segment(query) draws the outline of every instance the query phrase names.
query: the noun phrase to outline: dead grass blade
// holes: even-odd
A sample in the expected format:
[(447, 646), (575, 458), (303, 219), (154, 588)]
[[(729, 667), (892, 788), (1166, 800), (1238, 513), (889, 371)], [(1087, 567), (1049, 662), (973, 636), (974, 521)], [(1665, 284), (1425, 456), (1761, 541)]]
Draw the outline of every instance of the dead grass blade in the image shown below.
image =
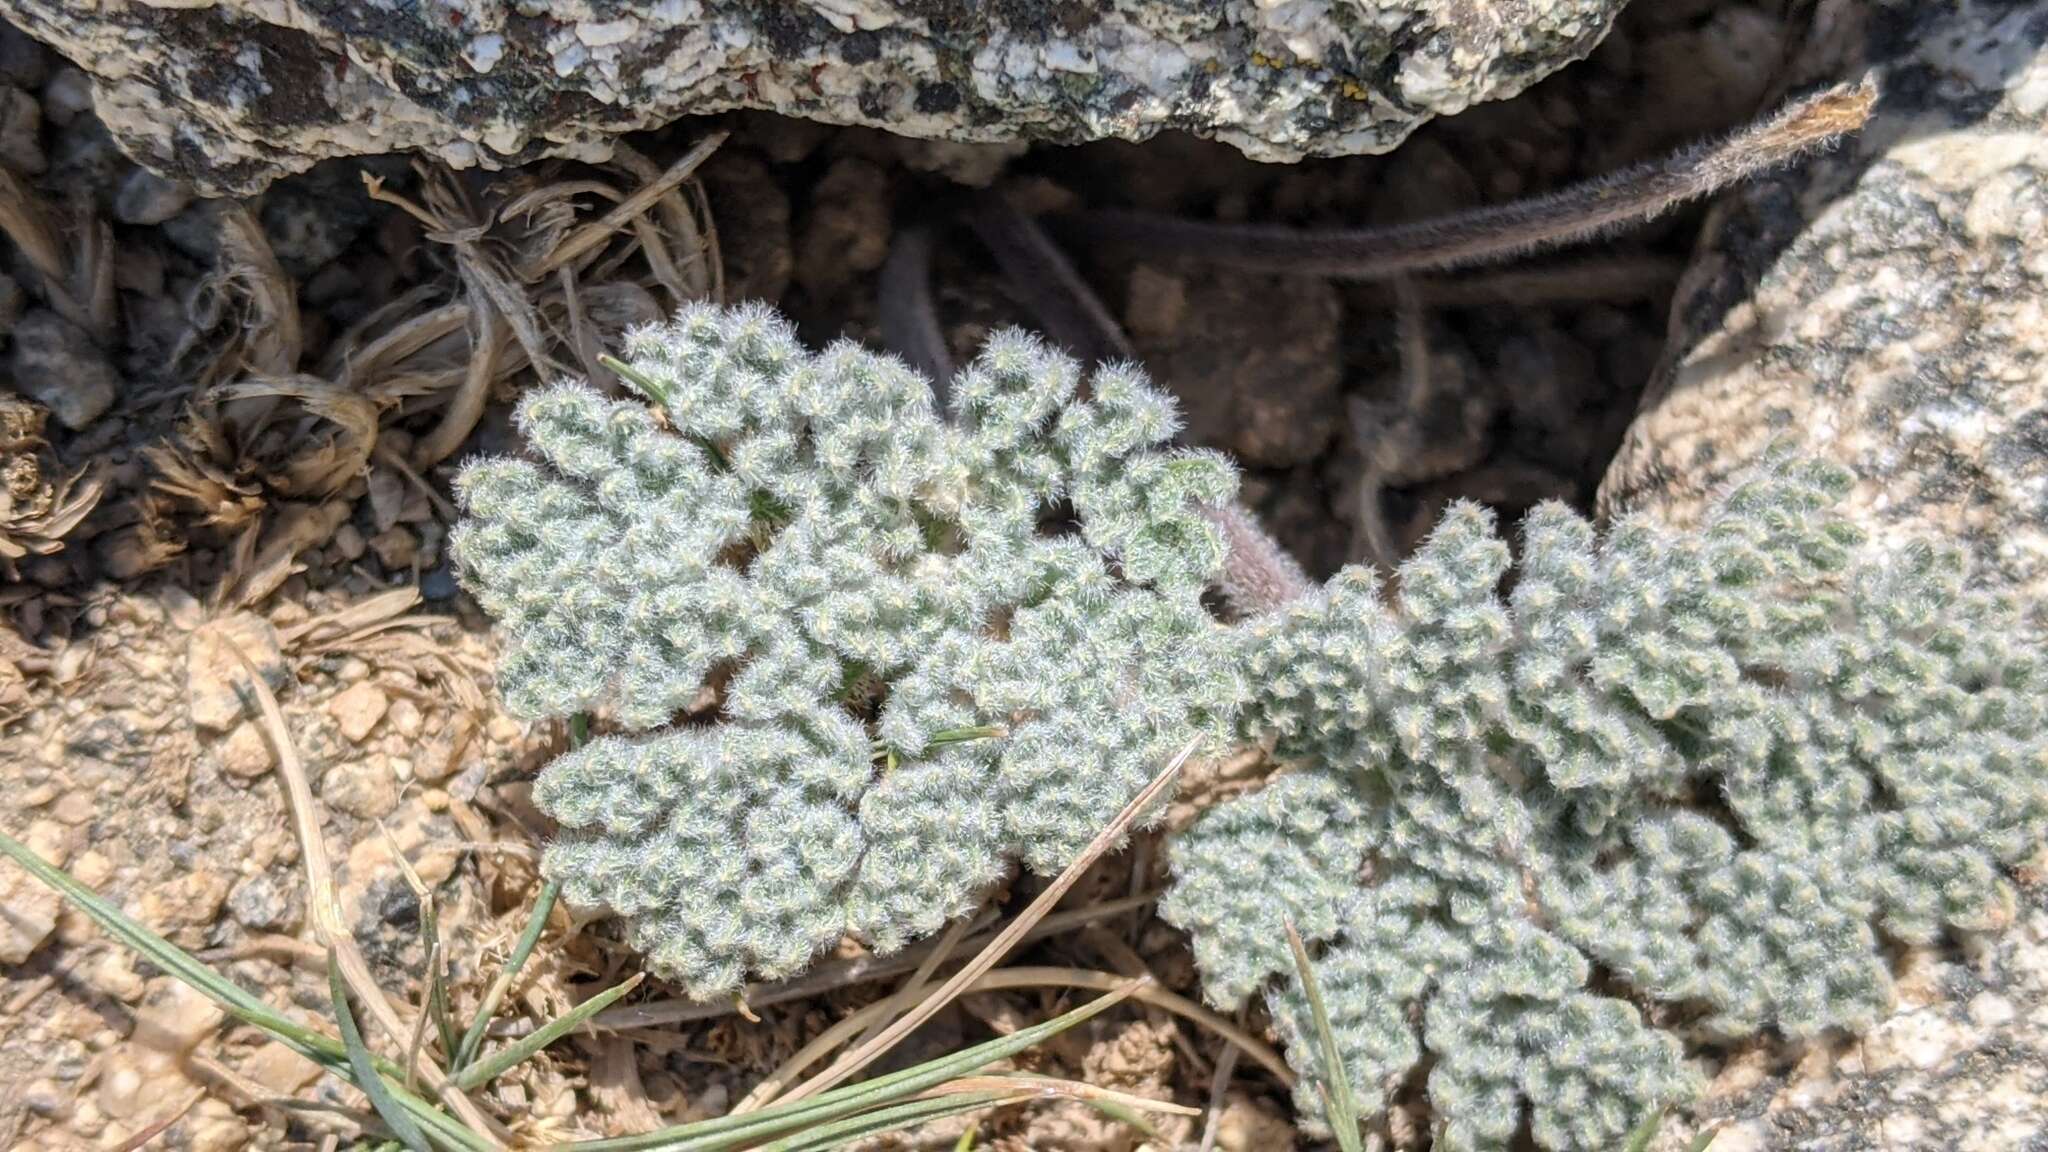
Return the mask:
[(301, 660), (337, 653), (355, 656), (374, 666), (402, 669), (421, 682), (437, 680), (446, 686), (460, 710), (478, 714), (485, 712), (487, 701), (476, 679), (479, 669), (471, 667), (462, 657), (426, 634), (430, 629), (455, 622), (447, 616), (411, 614), (421, 600), (416, 586), (404, 586), (382, 592), (279, 631), (282, 647)]
[(791, 1091), (786, 1100), (799, 1100), (831, 1088), (889, 1050), (1001, 961), (1020, 942), (1030, 926), (1049, 913), (1094, 862), (1121, 840), (1135, 821), (1171, 787), (1200, 742), (1192, 739), (1102, 830), (1084, 850), (1019, 916), (969, 963), (890, 1026), (845, 1054), (822, 1072)]
[[(673, 304), (712, 298), (717, 286), (713, 265), (716, 255), (715, 240), (707, 212), (700, 227), (697, 211), (681, 197), (682, 185), (657, 200), (653, 208), (660, 221), (658, 228), (643, 216), (633, 220), (654, 277), (674, 296)], [(659, 168), (650, 160), (622, 141), (615, 143), (611, 164), (644, 183), (654, 183), (662, 177)], [(674, 260), (669, 245), (685, 255), (680, 265)], [(701, 185), (692, 180), (685, 184), (701, 196)]]
[(389, 590), (306, 620), (301, 623), (279, 631), (279, 641), (288, 651), (303, 645), (310, 651), (325, 651), (345, 644), (373, 628), (397, 621), (421, 601), (417, 588), (408, 586)]
[(96, 507), (105, 489), (104, 469), (92, 466), (52, 480), (48, 473), (53, 462), (44, 434), (46, 415), (41, 408), (12, 397), (0, 396), (0, 561), (18, 560), (31, 555), (49, 555), (62, 549), (65, 537)]
[(266, 506), (259, 484), (239, 481), (204, 457), (186, 450), (177, 443), (165, 442), (146, 446), (142, 453), (152, 466), (151, 490), (200, 514), (202, 525), (231, 533), (243, 531), (261, 517)]
[[(418, 356), (469, 326), (474, 309), (469, 302), (459, 301), (428, 308), (426, 303), (446, 291), (438, 286), (423, 286), (401, 296), (361, 320), (331, 346), (320, 366), (322, 376), (366, 388), (396, 370), (398, 365)], [(425, 357), (435, 366), (460, 364), (461, 356), (453, 341), (449, 341), (448, 356)]]
[[(743, 999), (754, 1009), (813, 997), (836, 990), (915, 971), (936, 946), (929, 943), (886, 957), (868, 956), (816, 965), (807, 975), (777, 984), (749, 989)], [(611, 1029), (653, 1028), (735, 1014), (738, 1001), (699, 1002), (671, 998), (612, 1009), (592, 1022), (595, 1026)], [(1156, 901), (1157, 893), (1144, 893), (1045, 916), (1027, 930), (1019, 943), (1060, 935), (1087, 924), (1130, 912)], [(980, 933), (963, 941), (955, 951), (974, 952), (989, 946), (996, 933)]]
[[(1160, 1009), (1210, 1031), (1257, 1062), (1283, 1084), (1292, 1087), (1295, 1074), (1278, 1052), (1236, 1023), (1143, 977), (1136, 981), (1127, 976), (1079, 968), (1052, 966), (999, 968), (975, 978), (961, 994), (1052, 988), (1107, 992), (1129, 988), (1131, 999)], [(805, 1071), (876, 1024), (919, 1003), (919, 990), (908, 989), (858, 1010), (819, 1035), (761, 1081), (731, 1114), (757, 1110), (771, 1101), (783, 1103), (802, 1098), (795, 1091), (777, 1100), (777, 1094)]]
[[(40, 277), (45, 300), (59, 315), (104, 343), (111, 334), (111, 284), (110, 237), (100, 235), (103, 226), (89, 220), (79, 231), (88, 237), (74, 265), (67, 262), (59, 231), (52, 224), (49, 210), (39, 196), (10, 171), (0, 170), (0, 231), (5, 233)], [(104, 301), (100, 288), (103, 278), (106, 288)], [(87, 278), (77, 279), (82, 271)]]
[(1546, 195), (1416, 222), (1371, 229), (1299, 229), (1285, 226), (1188, 220), (1125, 209), (1101, 209), (1067, 219), (1065, 226), (1075, 239), (1197, 259), (1217, 266), (1287, 275), (1372, 280), (1425, 270), (1463, 267), (1549, 249), (1607, 234), (1809, 155), (1864, 127), (1876, 103), (1878, 87), (1869, 76), (1792, 102), (1722, 140), (1691, 146), (1662, 159), (1588, 180)]
[(420, 469), (430, 468), (453, 454), (474, 429), (484, 410), (491, 386), (497, 378), (502, 343), (497, 310), (486, 307), (472, 310), (471, 354), (459, 388), (451, 395), (437, 425), (416, 444), (412, 457), (413, 466)]
[(337, 499), (320, 504), (283, 503), (269, 529), (260, 531), (253, 525), (239, 538), (230, 563), (215, 593), (216, 606), (226, 605), (253, 606), (269, 596), (294, 572), (299, 553), (328, 541), (352, 511), (349, 502)]
[(603, 243), (632, 219), (646, 212), (663, 197), (683, 183), (727, 138), (730, 133), (720, 130), (712, 133), (688, 151), (657, 178), (648, 182), (621, 201), (596, 221), (572, 232), (543, 257), (519, 271), (528, 282), (537, 281), (570, 261)]
[(114, 348), (120, 343), (119, 316), (114, 273), (114, 242), (110, 225), (88, 214), (75, 222), (72, 231), (76, 241), (70, 279), (72, 288), (84, 309), (86, 318), (85, 328), (102, 347)]
[[(292, 401), (291, 405), (273, 406), (249, 426), (237, 428), (237, 440), (249, 446), (284, 417), (296, 413), (296, 423), (284, 432), (284, 440), (272, 459), (252, 461), (266, 486), (287, 497), (320, 498), (335, 494), (365, 470), (378, 441), (379, 419), (375, 405), (359, 392), (309, 375), (297, 374), (278, 377), (260, 377), (218, 387), (210, 391), (206, 401), (225, 409), (241, 401), (272, 399)], [(315, 432), (322, 424), (332, 426), (324, 436)]]
[(242, 332), (223, 349), (222, 356), (238, 360), (226, 375), (245, 373), (282, 378), (298, 371), (303, 342), (295, 285), (281, 268), (259, 222), (245, 207), (228, 203), (219, 212), (220, 259), (215, 271), (201, 287), (232, 303)]
[(362, 175), (369, 197), (400, 207), (426, 225), (426, 238), (448, 246), (454, 254), (458, 278), (473, 308), (495, 307), (534, 364), (544, 369), (552, 364), (546, 353), (547, 343), (536, 308), (500, 259), (484, 245), (490, 224), (469, 201), (456, 174), (440, 164), (417, 164), (424, 205), (384, 189), (381, 179), (367, 172)]
[[(306, 883), (309, 916), (316, 935), (328, 952), (339, 978), (394, 1043), (405, 1044), (411, 1029), (381, 990), (341, 916), (320, 821), (308, 781), (275, 694), (246, 653), (229, 641), (227, 645), (239, 663), (258, 707), (263, 730), (273, 746), (299, 846)], [(474, 1132), (487, 1138), (501, 1136), (504, 1130), (451, 1085), (439, 1064), (422, 1060), (420, 1072), (451, 1110)]]

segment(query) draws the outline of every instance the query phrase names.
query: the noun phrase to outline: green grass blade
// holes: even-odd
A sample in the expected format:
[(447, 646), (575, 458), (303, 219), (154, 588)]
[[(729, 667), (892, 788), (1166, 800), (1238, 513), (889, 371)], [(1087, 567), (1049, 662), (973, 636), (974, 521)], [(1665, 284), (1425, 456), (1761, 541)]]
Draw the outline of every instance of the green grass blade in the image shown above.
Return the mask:
[(1664, 1114), (1660, 1111), (1648, 1116), (1632, 1131), (1624, 1148), (1625, 1152), (1646, 1152), (1650, 1144), (1654, 1139), (1660, 1127)]
[(0, 832), (0, 852), (68, 899), (106, 932), (161, 969), (202, 992), (239, 1019), (267, 1031), (310, 1059), (343, 1055), (332, 1039), (307, 1029), (270, 1008), (267, 1004), (135, 921), (68, 873), (49, 864), (14, 838)]
[(1688, 1147), (1688, 1152), (1705, 1152), (1713, 1142), (1721, 1130), (1720, 1123), (1714, 1123), (1698, 1132)]
[(868, 1138), (920, 1124), (983, 1109), (998, 1103), (1031, 1099), (1029, 1095), (981, 1092), (914, 1100), (835, 1121), (758, 1147), (759, 1152), (827, 1152)]
[(1290, 920), (1285, 926), (1289, 944), (1316, 1032), (1326, 1075), (1318, 1086), (1323, 1098), (1328, 1119), (1340, 1148), (1345, 1152), (1362, 1152), (1363, 1145), (1359, 1130), (1356, 1106), (1351, 1086), (1305, 945)]
[(670, 408), (671, 398), (667, 391), (650, 377), (611, 355), (600, 352), (597, 358), (598, 363), (632, 386), (645, 397), (665, 409)]
[(432, 1021), (444, 1057), (454, 1054), (458, 1043), (449, 1006), (445, 976), (446, 962), (442, 949), (436, 899), (430, 894), (420, 901), (419, 935), (428, 967), (422, 978), (427, 990), (425, 1009)]
[[(532, 902), (532, 912), (526, 913), (526, 927), (512, 947), (512, 955), (508, 955), (504, 969), (483, 994), (483, 1002), (477, 1005), (477, 1019), (470, 1021), (461, 1041), (449, 1058), (449, 1074), (454, 1077), (477, 1058), (477, 1050), (483, 1046), (483, 1033), (492, 1026), (492, 1020), (524, 965), (547, 927), (547, 919), (555, 910), (555, 900), (561, 899), (561, 886), (550, 878)], [(581, 711), (569, 717), (569, 748), (581, 748), (590, 741), (590, 715)], [(612, 372), (624, 366), (612, 361)]]
[[(474, 1059), (492, 1019), (518, 973), (535, 948), (560, 894), (560, 883), (547, 880), (537, 896), (527, 922), (504, 968), (489, 988), (474, 1018), (450, 1058), (450, 1075), (460, 1073)], [(569, 719), (569, 743), (572, 748), (581, 748), (589, 739), (589, 715), (578, 712)], [(614, 371), (623, 366), (614, 361)]]
[(456, 1087), (465, 1090), (485, 1084), (531, 1057), (535, 1053), (578, 1027), (591, 1016), (609, 1006), (638, 986), (644, 980), (644, 974), (636, 974), (629, 979), (592, 997), (519, 1041), (509, 1044), (490, 1057), (466, 1067), (452, 1078)]
[(535, 901), (527, 923), (504, 968), (493, 982), (459, 1045), (451, 1064), (451, 1075), (461, 1072), (475, 1057), (490, 1023), (518, 973), (533, 951), (559, 896), (560, 884), (549, 880), (543, 886)]
[(962, 1133), (952, 1152), (973, 1152), (978, 1130), (978, 1124), (970, 1123), (966, 1130)]
[(1130, 1127), (1152, 1141), (1159, 1142), (1164, 1140), (1163, 1134), (1141, 1114), (1120, 1102), (1082, 1097), (1081, 1102), (1110, 1120)]
[(750, 1147), (761, 1140), (779, 1137), (880, 1107), (930, 1089), (1022, 1051), (1079, 1024), (1126, 999), (1125, 993), (1110, 993), (1045, 1022), (917, 1066), (825, 1092), (814, 1097), (737, 1116), (727, 1116), (637, 1135), (570, 1144), (581, 1152), (639, 1152), (650, 1148), (675, 1152), (713, 1152)]
[[(69, 900), (106, 932), (163, 971), (203, 993), (237, 1019), (258, 1028), (321, 1067), (345, 1077), (354, 1076), (345, 1046), (332, 1037), (305, 1027), (273, 1010), (270, 1006), (139, 923), (63, 870), (53, 867), (11, 837), (0, 832), (0, 852)], [(490, 1147), (488, 1142), (424, 1100), (389, 1083), (386, 1087), (418, 1122), (429, 1127), (446, 1147), (481, 1151)], [(379, 1067), (393, 1081), (402, 1073), (380, 1060)]]
[(354, 1081), (365, 1094), (378, 1115), (410, 1152), (432, 1152), (425, 1134), (409, 1113), (389, 1092), (363, 1039), (348, 1000), (347, 989), (334, 954), (330, 948), (328, 959), (328, 979), (335, 1020), (345, 1046)]

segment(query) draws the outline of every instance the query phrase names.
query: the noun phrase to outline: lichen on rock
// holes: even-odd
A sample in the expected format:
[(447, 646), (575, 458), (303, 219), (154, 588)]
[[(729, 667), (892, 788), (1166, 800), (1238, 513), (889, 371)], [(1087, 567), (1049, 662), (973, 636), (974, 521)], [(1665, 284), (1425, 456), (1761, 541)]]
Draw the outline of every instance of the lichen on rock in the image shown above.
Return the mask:
[(193, 6), (115, 0), (89, 7), (62, 0), (0, 0), (0, 12), (94, 73), (99, 115), (144, 164), (210, 192), (245, 193), (325, 157), (420, 148), (459, 166), (505, 166), (545, 156), (603, 157), (613, 135), (694, 114), (744, 107), (955, 141), (1142, 139), (1168, 127), (1214, 137), (1267, 161), (1387, 151), (1427, 119), (1512, 94), (1593, 49), (1623, 0), (1509, 0), (1477, 6), (1458, 0), (1126, 0), (1104, 5), (1071, 0), (775, 0), (569, 0), (438, 0), (407, 6), (240, 0)]

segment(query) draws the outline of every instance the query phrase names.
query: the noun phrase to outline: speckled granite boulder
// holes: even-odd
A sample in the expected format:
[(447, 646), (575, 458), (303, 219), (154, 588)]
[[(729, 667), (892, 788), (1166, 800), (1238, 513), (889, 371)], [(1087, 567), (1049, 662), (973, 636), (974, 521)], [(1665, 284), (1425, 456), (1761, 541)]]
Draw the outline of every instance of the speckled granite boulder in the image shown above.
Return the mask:
[[(1885, 92), (1871, 127), (1839, 152), (1733, 194), (1718, 206), (1673, 309), (1671, 348), (1600, 495), (1606, 511), (1638, 506), (1678, 523), (1691, 519), (1714, 486), (1779, 441), (1842, 461), (1861, 477), (1851, 501), (1868, 528), (1888, 538), (1961, 538), (1974, 553), (1979, 578), (2043, 605), (2048, 579), (2048, 0), (1940, 6), (1912, 0), (1820, 0), (1795, 84), (1879, 68)], [(1707, 1069), (1713, 1083), (1688, 1115), (1666, 1124), (1657, 1152), (1683, 1150), (1702, 1123), (1720, 1127), (1712, 1152), (1847, 1152), (1864, 1149), (2017, 1152), (2048, 1148), (2048, 891), (2038, 870), (2025, 876), (2011, 926), (1901, 957), (1893, 1014), (1865, 1036), (1800, 1047), (1766, 1044)]]
[(516, 163), (545, 155), (601, 156), (611, 134), (662, 124), (682, 114), (748, 107), (932, 138), (969, 141), (1139, 139), (1172, 127), (1226, 140), (1261, 160), (1385, 151), (1430, 117), (1512, 94), (1594, 47), (1625, 0), (1040, 0), (421, 0), (405, 3), (332, 3), (319, 0), (98, 0), (0, 0), (0, 13), (55, 46), (95, 76), (100, 115), (138, 160), (207, 191), (242, 193), (329, 156), (422, 148), (459, 165)]
[(1860, 476), (1853, 504), (1876, 532), (1964, 540), (1975, 555), (1978, 576), (2048, 605), (2048, 48), (2048, 3), (1925, 4), (1914, 0), (1823, 0), (1801, 82), (1878, 67), (1884, 94), (1870, 126), (1837, 153), (1744, 189), (1720, 204), (1674, 306), (1667, 359), (1601, 489), (1605, 510), (1644, 505), (1681, 522), (1695, 513), (1716, 485), (1781, 439), (1840, 461)]

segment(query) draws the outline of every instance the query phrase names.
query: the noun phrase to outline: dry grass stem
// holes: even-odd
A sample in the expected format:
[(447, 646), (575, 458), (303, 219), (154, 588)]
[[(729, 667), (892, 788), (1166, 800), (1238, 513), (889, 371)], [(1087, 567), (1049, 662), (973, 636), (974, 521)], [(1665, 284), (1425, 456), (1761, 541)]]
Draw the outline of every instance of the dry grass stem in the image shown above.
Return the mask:
[(1052, 341), (1063, 345), (1085, 364), (1137, 360), (1135, 350), (1115, 318), (1037, 221), (1021, 213), (1000, 192), (987, 192), (977, 196), (971, 218), (976, 233), (995, 258), (1010, 288)]
[(53, 462), (45, 436), (46, 413), (39, 407), (12, 397), (0, 397), (0, 571), (11, 571), (11, 562), (32, 555), (48, 555), (63, 549), (65, 537), (97, 506), (106, 486), (104, 468), (84, 468), (54, 479), (49, 475)]
[(1228, 1090), (1233, 1077), (1241, 1048), (1234, 1044), (1226, 1045), (1217, 1061), (1209, 1087), (1209, 1100), (1205, 1113), (1204, 1125), (1197, 1152), (1212, 1152), (1216, 1145)]
[[(1234, 1022), (1193, 1001), (1158, 986), (1148, 979), (1072, 967), (1048, 966), (1025, 966), (997, 969), (979, 975), (963, 989), (962, 995), (1029, 989), (1062, 988), (1082, 991), (1113, 992), (1129, 988), (1130, 999), (1157, 1008), (1209, 1031), (1246, 1054), (1290, 1088), (1295, 1075), (1278, 1052)], [(918, 990), (911, 989), (866, 1006), (831, 1026), (755, 1086), (746, 1099), (766, 1102), (787, 1102), (811, 1093), (793, 1092), (778, 1099), (777, 1093), (807, 1070), (874, 1024), (919, 1003)]]
[(201, 284), (201, 296), (213, 296), (217, 308), (234, 313), (241, 331), (222, 345), (216, 363), (222, 366), (201, 377), (205, 384), (244, 372), (261, 376), (285, 377), (297, 372), (303, 344), (296, 286), (279, 264), (259, 222), (245, 207), (228, 203), (219, 213), (220, 258), (215, 271)]
[(602, 217), (570, 234), (548, 254), (531, 267), (523, 270), (528, 280), (536, 280), (606, 241), (632, 219), (645, 213), (663, 197), (681, 185), (728, 137), (729, 133), (722, 130), (713, 132), (689, 150), (657, 178), (649, 182), (617, 204)]
[(884, 342), (939, 388), (944, 389), (955, 371), (932, 293), (931, 272), (934, 238), (930, 226), (914, 225), (898, 231), (879, 275), (878, 311)]
[(1094, 862), (1124, 838), (1131, 825), (1171, 787), (1200, 743), (1192, 740), (1103, 829), (1081, 854), (1010, 924), (957, 973), (882, 1032), (854, 1048), (815, 1077), (794, 1089), (786, 1099), (804, 1099), (839, 1083), (894, 1046), (1007, 956), (1022, 940), (1033, 924), (1045, 917)]
[[(921, 993), (934, 973), (950, 958), (973, 923), (971, 917), (953, 921), (896, 992), (882, 1002), (899, 1004), (907, 1008), (919, 1002)], [(731, 1110), (732, 1114), (742, 1114), (756, 1110), (771, 1102), (786, 1081), (779, 1082), (772, 1078), (758, 1085)], [(852, 1042), (857, 1047), (871, 1040), (890, 1023), (891, 1013), (876, 1013)]]
[(501, 339), (496, 311), (490, 308), (472, 309), (472, 351), (460, 386), (450, 397), (436, 426), (415, 445), (411, 464), (420, 469), (429, 468), (452, 455), (468, 437), (482, 416), (492, 385), (497, 378)]
[(1876, 102), (1876, 83), (1868, 80), (1840, 85), (1794, 103), (1721, 141), (1690, 147), (1661, 160), (1624, 170), (1539, 197), (1408, 224), (1361, 230), (1298, 229), (1284, 226), (1196, 221), (1121, 209), (1098, 210), (1063, 219), (1062, 227), (1085, 241), (1185, 256), (1220, 266), (1281, 274), (1369, 280), (1427, 269), (1447, 269), (1516, 256), (1592, 238), (1656, 216), (1669, 209), (1793, 161), (1862, 128)]
[[(751, 988), (746, 993), (746, 1002), (756, 1008), (814, 997), (832, 991), (911, 972), (935, 949), (928, 943), (885, 958), (870, 956), (818, 965), (803, 977), (777, 984)], [(599, 1014), (590, 1023), (593, 1028), (625, 1029), (662, 1027), (734, 1014), (737, 1006), (728, 1000), (709, 1003), (672, 999), (618, 1007)], [(1024, 942), (1060, 935), (1086, 924), (1130, 912), (1157, 901), (1157, 893), (1145, 893), (1046, 916), (1023, 935)], [(996, 938), (994, 933), (981, 933), (967, 939), (954, 951), (972, 953), (987, 947)]]
[[(350, 990), (393, 1042), (403, 1045), (411, 1033), (402, 1016), (383, 993), (341, 915), (319, 817), (307, 778), (276, 696), (246, 653), (229, 641), (229, 648), (241, 665), (245, 680), (257, 703), (263, 727), (275, 751), (300, 850), (302, 868), (307, 884), (307, 903), (315, 935), (333, 958)], [(430, 1060), (418, 1065), (423, 1076), (458, 1118), (496, 1147), (504, 1130), (452, 1085), (441, 1068)]]
[(317, 505), (293, 502), (280, 505), (273, 525), (259, 533), (254, 525), (237, 540), (237, 547), (212, 599), (216, 607), (232, 604), (247, 606), (262, 602), (295, 572), (299, 554), (328, 541), (351, 514), (351, 505), (347, 500), (335, 499)]
[(965, 1076), (921, 1094), (921, 1098), (992, 1091), (1019, 1093), (1027, 1099), (1065, 1098), (1114, 1104), (1135, 1111), (1198, 1117), (1202, 1113), (1196, 1108), (1076, 1081), (1026, 1074)]

